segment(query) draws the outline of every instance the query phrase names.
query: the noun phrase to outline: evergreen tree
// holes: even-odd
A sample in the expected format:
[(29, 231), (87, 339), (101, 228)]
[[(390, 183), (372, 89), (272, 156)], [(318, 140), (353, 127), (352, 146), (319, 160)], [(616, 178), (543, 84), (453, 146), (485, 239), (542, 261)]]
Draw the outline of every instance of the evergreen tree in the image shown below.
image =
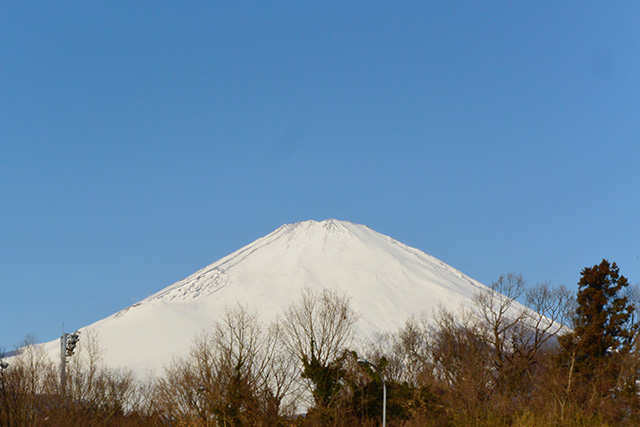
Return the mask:
[(578, 284), (577, 304), (574, 342), (578, 359), (597, 359), (603, 357), (612, 352), (628, 352), (636, 326), (630, 324), (634, 307), (623, 293), (628, 284), (627, 278), (619, 274), (619, 269), (615, 262), (611, 264), (604, 258), (601, 263), (590, 268), (584, 268), (581, 273), (581, 278)]
[(605, 419), (616, 420), (616, 426), (639, 421), (638, 378), (637, 358), (633, 351), (634, 339), (639, 324), (634, 324), (634, 307), (626, 295), (628, 280), (619, 274), (618, 266), (603, 259), (600, 264), (582, 269), (576, 302), (577, 304), (572, 332), (560, 338), (562, 349), (559, 360), (566, 374), (564, 391), (558, 394), (562, 407), (561, 416), (568, 410), (581, 409), (575, 414), (582, 414), (586, 420)]

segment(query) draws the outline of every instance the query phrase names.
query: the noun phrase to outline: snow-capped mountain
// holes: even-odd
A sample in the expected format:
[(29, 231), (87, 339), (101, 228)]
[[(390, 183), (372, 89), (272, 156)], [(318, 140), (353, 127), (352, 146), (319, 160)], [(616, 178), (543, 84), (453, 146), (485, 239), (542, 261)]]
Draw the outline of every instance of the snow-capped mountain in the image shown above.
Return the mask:
[[(435, 258), (361, 225), (336, 220), (308, 221), (286, 225), (128, 308), (82, 329), (98, 335), (105, 363), (110, 366), (128, 367), (140, 374), (158, 372), (175, 357), (186, 355), (196, 334), (211, 327), (223, 315), (226, 308), (241, 304), (257, 312), (265, 324), (283, 312), (291, 303), (299, 298), (304, 288), (320, 289), (329, 288), (349, 297), (353, 308), (360, 316), (357, 326), (359, 338), (365, 339), (381, 332), (394, 331), (403, 326), (409, 316), (434, 311), (441, 305), (450, 310), (456, 310), (462, 305), (469, 305), (474, 294), (485, 286)], [(58, 340), (47, 344), (48, 351), (54, 356), (59, 351)]]

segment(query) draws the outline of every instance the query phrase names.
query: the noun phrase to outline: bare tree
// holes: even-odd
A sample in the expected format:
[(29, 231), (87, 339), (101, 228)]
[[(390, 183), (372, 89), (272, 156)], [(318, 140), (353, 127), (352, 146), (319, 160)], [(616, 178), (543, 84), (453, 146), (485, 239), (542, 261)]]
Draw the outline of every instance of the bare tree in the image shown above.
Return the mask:
[(51, 396), (56, 389), (56, 369), (41, 345), (37, 344), (34, 336), (29, 335), (18, 348), (17, 355), (8, 360), (8, 366), (2, 370), (2, 399), (0, 406), (0, 425), (13, 426), (28, 426), (35, 425), (41, 415), (38, 410), (42, 396)]
[(290, 417), (295, 414), (296, 406), (296, 400), (301, 396), (301, 391), (296, 380), (300, 372), (295, 358), (292, 358), (286, 348), (285, 341), (285, 330), (279, 321), (275, 320), (269, 327), (267, 339), (264, 348), (264, 358), (267, 363), (266, 368), (263, 372), (262, 396), (265, 406), (265, 417), (269, 425), (274, 425), (273, 421), (281, 416)]
[(523, 357), (528, 361), (533, 361), (536, 355), (548, 342), (552, 341), (561, 333), (568, 330), (567, 325), (570, 321), (573, 305), (573, 294), (563, 286), (553, 288), (547, 283), (541, 283), (526, 291), (525, 302), (528, 309), (524, 311), (524, 318), (519, 327), (519, 331), (512, 335), (513, 352)]
[[(497, 412), (508, 418), (515, 406), (524, 407), (540, 392), (542, 372), (548, 365), (540, 363), (545, 351), (553, 348), (559, 334), (569, 329), (564, 325), (569, 321), (572, 310), (572, 295), (565, 287), (551, 288), (548, 283), (539, 284), (527, 290), (522, 276), (512, 273), (502, 276), (487, 290), (477, 294), (474, 300), (481, 321), (478, 326), (485, 331), (485, 340), (492, 350), (491, 360), (493, 379), (492, 384), (496, 392), (494, 406), (501, 409)], [(517, 304), (522, 297), (524, 304)]]
[(288, 414), (294, 402), (289, 397), (294, 380), (293, 361), (284, 351), (281, 339), (282, 329), (275, 323), (265, 331), (255, 313), (240, 305), (227, 311), (223, 318), (215, 324), (211, 332), (203, 332), (195, 341), (188, 358), (177, 361), (165, 371), (165, 376), (156, 383), (155, 411), (164, 414), (164, 418), (179, 419), (187, 423), (197, 419), (204, 425), (216, 423), (229, 426), (246, 425), (278, 425), (284, 414)]
[(310, 386), (315, 404), (320, 407), (328, 406), (340, 388), (339, 380), (342, 374), (340, 365), (347, 355), (347, 349), (351, 345), (354, 334), (354, 329), (357, 316), (350, 306), (347, 298), (327, 289), (317, 292), (307, 288), (303, 292), (299, 300), (291, 305), (285, 313), (284, 324), (286, 345), (292, 356), (298, 359), (302, 367), (302, 377), (307, 380)]
[(206, 403), (202, 394), (204, 390), (197, 371), (198, 367), (194, 364), (192, 360), (178, 359), (165, 368), (163, 376), (154, 380), (147, 391), (147, 406), (146, 411), (149, 415), (153, 415), (170, 425), (175, 421), (188, 425), (195, 425), (198, 420), (205, 426), (208, 420), (214, 420), (212, 407)]
[(104, 422), (117, 418), (121, 418), (126, 414), (136, 410), (139, 402), (138, 383), (134, 375), (130, 370), (109, 368), (103, 362), (102, 357), (103, 351), (100, 347), (98, 334), (87, 330), (79, 342), (75, 352), (70, 358), (68, 374), (69, 396), (72, 400), (72, 406), (76, 416), (83, 418), (98, 418)]
[(520, 274), (509, 273), (505, 275), (501, 275), (497, 281), (492, 283), (491, 288), (478, 292), (474, 297), (474, 302), (477, 310), (486, 327), (494, 353), (494, 361), (495, 367), (498, 372), (502, 371), (508, 351), (506, 347), (514, 328), (520, 324), (526, 316), (526, 311), (521, 308), (517, 307), (517, 299), (524, 294), (526, 282)]
[(478, 325), (477, 318), (470, 311), (462, 310), (456, 313), (441, 309), (435, 317), (435, 324), (431, 336), (431, 356), (433, 360), (433, 378), (436, 385), (443, 390), (445, 400), (461, 424), (471, 421), (476, 424), (486, 415), (488, 403), (495, 393), (495, 384), (492, 346), (487, 340), (487, 335), (482, 327)]
[[(636, 325), (640, 324), (640, 284), (635, 284), (627, 287), (624, 294), (627, 298), (633, 309), (629, 323), (631, 325)], [(638, 331), (633, 331), (636, 333), (629, 334), (633, 337), (633, 341), (630, 347), (633, 348), (636, 353), (640, 350), (639, 346), (640, 334)]]
[(416, 317), (411, 317), (405, 322), (405, 326), (398, 332), (396, 340), (393, 346), (394, 354), (401, 359), (401, 368), (396, 368), (399, 370), (396, 381), (406, 381), (414, 385), (423, 384), (430, 381), (433, 371), (433, 364), (431, 336), (431, 329), (430, 320), (424, 315), (418, 318)]
[[(214, 363), (219, 381), (217, 385), (207, 381), (204, 385), (207, 390), (218, 388), (216, 395), (217, 401), (215, 406), (218, 417), (230, 425), (237, 425), (246, 424), (248, 418), (257, 416), (261, 408), (258, 396), (259, 392), (264, 386), (264, 374), (270, 361), (265, 357), (265, 348), (267, 344), (261, 325), (257, 320), (255, 313), (250, 313), (246, 307), (239, 306), (234, 310), (228, 310), (223, 319), (215, 325), (211, 339), (211, 343), (214, 350)], [(210, 380), (208, 377), (202, 380)]]

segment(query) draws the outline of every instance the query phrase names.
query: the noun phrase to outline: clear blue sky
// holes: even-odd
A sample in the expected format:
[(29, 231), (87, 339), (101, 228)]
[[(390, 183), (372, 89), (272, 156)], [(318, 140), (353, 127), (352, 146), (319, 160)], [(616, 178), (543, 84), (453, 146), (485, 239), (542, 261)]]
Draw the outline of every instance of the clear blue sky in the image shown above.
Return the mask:
[(0, 345), (8, 350), (32, 332), (43, 342), (59, 337), (63, 322), (69, 331), (97, 321), (188, 275), (286, 223), (336, 218), (363, 224), (428, 253), (487, 284), (508, 271), (520, 272), (533, 284), (547, 280), (575, 288), (581, 269), (607, 259), (617, 262), (632, 283), (640, 282), (640, 2), (353, 1), (251, 2), (3, 2), (0, 15)]

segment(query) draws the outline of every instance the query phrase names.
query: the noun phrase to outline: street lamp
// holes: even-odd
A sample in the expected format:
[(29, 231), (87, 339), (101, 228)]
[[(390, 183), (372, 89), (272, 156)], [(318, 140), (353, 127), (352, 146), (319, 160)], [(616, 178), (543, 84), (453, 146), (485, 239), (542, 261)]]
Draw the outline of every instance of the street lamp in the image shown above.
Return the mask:
[(383, 376), (381, 372), (376, 365), (363, 358), (359, 358), (358, 363), (362, 365), (367, 364), (374, 368), (375, 370), (378, 374), (379, 375), (383, 385), (383, 406), (382, 423), (382, 427), (385, 427), (386, 423), (386, 384)]

